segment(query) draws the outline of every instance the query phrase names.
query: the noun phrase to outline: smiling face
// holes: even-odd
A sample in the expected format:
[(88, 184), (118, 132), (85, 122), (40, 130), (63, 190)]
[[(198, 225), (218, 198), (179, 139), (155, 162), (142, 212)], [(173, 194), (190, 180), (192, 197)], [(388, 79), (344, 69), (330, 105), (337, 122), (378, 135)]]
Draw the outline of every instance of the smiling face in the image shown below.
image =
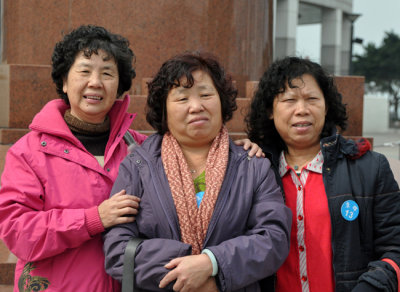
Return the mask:
[(194, 85), (190, 88), (186, 88), (181, 85), (186, 85), (186, 78), (182, 78), (180, 81), (181, 86), (177, 87), (171, 89), (167, 97), (166, 103), (167, 115), (167, 123), (169, 131), (177, 140), (181, 145), (196, 146), (201, 146), (207, 144), (211, 144), (213, 140), (218, 134), (222, 126), (222, 118), (220, 97), (217, 90), (214, 85), (212, 80), (208, 74), (202, 71), (193, 71)]
[(319, 148), (320, 136), (325, 122), (326, 108), (324, 96), (317, 82), (311, 75), (306, 74), (298, 78), (293, 80), (292, 84), (298, 88), (286, 87), (285, 92), (276, 96), (273, 103), (273, 113), (271, 117), (274, 121), (275, 126), (279, 134), (286, 144), (290, 153), (293, 150), (297, 150), (308, 149), (313, 152)]
[(96, 124), (103, 122), (107, 114), (113, 105), (116, 99), (119, 82), (118, 68), (113, 58), (108, 58), (108, 55), (103, 50), (99, 50), (97, 54), (93, 53), (90, 57), (86, 57), (83, 52), (78, 53), (73, 63), (63, 84), (63, 91), (67, 94), (71, 107), (71, 114), (79, 119), (89, 123)]

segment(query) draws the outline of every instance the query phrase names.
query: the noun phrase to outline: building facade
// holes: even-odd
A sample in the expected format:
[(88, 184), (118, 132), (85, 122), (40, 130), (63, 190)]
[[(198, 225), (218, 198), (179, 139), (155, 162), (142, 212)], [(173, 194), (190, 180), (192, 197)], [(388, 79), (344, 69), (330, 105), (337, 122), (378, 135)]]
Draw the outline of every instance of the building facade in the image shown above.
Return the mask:
[(349, 75), (350, 71), (350, 57), (352, 53), (353, 36), (352, 31), (352, 25), (359, 15), (353, 13), (353, 0), (276, 0), (275, 35), (274, 58), (280, 58), (289, 55), (296, 55), (296, 32), (297, 26), (309, 24), (321, 24), (320, 48), (321, 52), (321, 65), (330, 72), (336, 75)]

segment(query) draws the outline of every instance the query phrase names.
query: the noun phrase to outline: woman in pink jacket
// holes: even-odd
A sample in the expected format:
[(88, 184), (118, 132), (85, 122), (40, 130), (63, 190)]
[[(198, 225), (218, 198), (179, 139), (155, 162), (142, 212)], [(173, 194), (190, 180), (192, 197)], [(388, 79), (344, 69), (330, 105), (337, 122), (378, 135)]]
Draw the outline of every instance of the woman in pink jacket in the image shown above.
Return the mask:
[(132, 222), (136, 213), (139, 199), (121, 192), (116, 196), (108, 199), (111, 188), (118, 172), (118, 166), (127, 153), (127, 145), (123, 138), (127, 130), (139, 145), (146, 137), (129, 129), (135, 115), (126, 112), (129, 104), (129, 96), (119, 99), (131, 86), (135, 73), (132, 67), (134, 56), (126, 39), (97, 26), (82, 26), (73, 31), (56, 44), (52, 58), (52, 76), (61, 99), (52, 100), (36, 115), (30, 126), (31, 131), (11, 147), (7, 155), (1, 182), (0, 197), (0, 237), (18, 258), (15, 274), (14, 291), (119, 291), (119, 283), (105, 273), (101, 233), (107, 228), (120, 223)]

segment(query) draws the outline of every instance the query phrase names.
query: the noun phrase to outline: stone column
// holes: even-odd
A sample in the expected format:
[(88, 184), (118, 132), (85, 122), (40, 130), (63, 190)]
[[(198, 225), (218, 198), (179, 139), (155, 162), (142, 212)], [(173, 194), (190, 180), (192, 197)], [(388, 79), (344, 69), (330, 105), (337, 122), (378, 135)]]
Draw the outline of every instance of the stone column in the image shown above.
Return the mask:
[(296, 52), (296, 37), (298, 20), (299, 6), (299, 1), (295, 0), (278, 0), (276, 4), (276, 18), (275, 22), (276, 30), (274, 54), (274, 59), (278, 59), (289, 55), (293, 56)]
[(342, 28), (342, 11), (338, 9), (331, 9), (325, 8), (322, 12), (322, 19), (321, 42), (321, 65), (327, 70), (332, 73), (336, 75), (340, 75), (341, 55)]
[(351, 50), (350, 48), (352, 44), (351, 37), (351, 22), (348, 18), (344, 17), (343, 16), (342, 25), (342, 36), (341, 57), (341, 70), (340, 74), (343, 75), (349, 75), (349, 70), (350, 54)]

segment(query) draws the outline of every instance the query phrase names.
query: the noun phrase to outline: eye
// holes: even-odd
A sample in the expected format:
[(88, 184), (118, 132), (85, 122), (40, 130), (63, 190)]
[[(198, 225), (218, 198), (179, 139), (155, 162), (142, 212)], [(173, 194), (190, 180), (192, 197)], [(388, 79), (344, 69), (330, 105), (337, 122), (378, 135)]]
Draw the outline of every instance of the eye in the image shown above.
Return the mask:
[(293, 98), (285, 98), (281, 100), (283, 101), (281, 102), (290, 102), (288, 103), (292, 102), (295, 102), (295, 99)]
[(318, 101), (321, 99), (318, 97), (312, 96), (308, 98), (309, 101), (314, 102)]

